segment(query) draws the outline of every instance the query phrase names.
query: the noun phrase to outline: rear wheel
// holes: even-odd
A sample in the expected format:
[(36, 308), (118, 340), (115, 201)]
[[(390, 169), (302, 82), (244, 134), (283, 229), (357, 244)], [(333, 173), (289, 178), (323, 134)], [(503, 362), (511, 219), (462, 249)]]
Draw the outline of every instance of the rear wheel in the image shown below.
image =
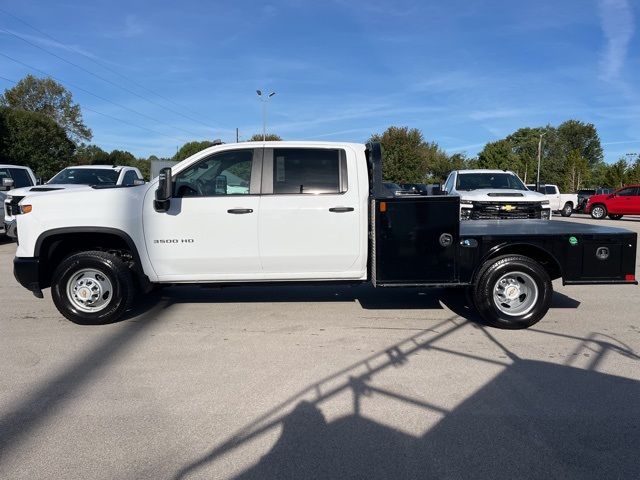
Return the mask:
[(570, 217), (573, 212), (573, 205), (569, 202), (567, 202), (561, 211), (561, 215), (564, 217)]
[(605, 206), (601, 204), (597, 204), (592, 207), (591, 212), (591, 217), (595, 219), (604, 219), (607, 215), (607, 210)]
[(53, 301), (60, 313), (73, 322), (79, 324), (106, 324), (117, 320), (130, 306), (133, 300), (135, 287), (130, 270), (124, 262), (115, 255), (99, 251), (88, 251), (72, 255), (61, 262), (54, 272), (51, 289)]
[(608, 214), (609, 218), (613, 220), (618, 220), (622, 218), (624, 216), (620, 214)]
[(543, 318), (550, 306), (553, 290), (550, 277), (544, 268), (537, 262), (527, 257), (518, 255), (508, 255), (489, 260), (488, 265), (483, 266), (476, 284), (473, 288), (473, 302), (476, 308), (485, 321), (494, 326), (507, 329), (519, 329), (526, 328), (536, 323)]

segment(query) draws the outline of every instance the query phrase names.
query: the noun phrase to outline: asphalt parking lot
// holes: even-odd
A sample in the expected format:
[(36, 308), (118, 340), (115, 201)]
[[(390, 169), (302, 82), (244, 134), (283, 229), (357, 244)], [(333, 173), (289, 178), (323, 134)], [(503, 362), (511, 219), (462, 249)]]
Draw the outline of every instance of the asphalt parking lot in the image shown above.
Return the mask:
[[(634, 286), (562, 286), (558, 281), (551, 311), (540, 323), (527, 331), (502, 331), (479, 325), (465, 307), (463, 295), (442, 290), (375, 290), (365, 287), (168, 288), (147, 298), (127, 319), (109, 326), (81, 327), (64, 320), (56, 311), (48, 293), (39, 301), (15, 282), (10, 268), (15, 246), (6, 242), (0, 245), (0, 479), (226, 478), (253, 479), (290, 478), (479, 478), (484, 479), (595, 478), (640, 478), (640, 290)], [(640, 232), (640, 216), (604, 222)], [(585, 216), (574, 216), (569, 221), (594, 222)]]

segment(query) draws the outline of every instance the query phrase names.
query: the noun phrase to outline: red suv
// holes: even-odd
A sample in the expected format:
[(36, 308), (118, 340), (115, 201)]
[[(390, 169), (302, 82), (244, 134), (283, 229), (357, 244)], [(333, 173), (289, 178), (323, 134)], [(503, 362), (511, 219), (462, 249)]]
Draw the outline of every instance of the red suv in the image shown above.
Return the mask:
[(623, 215), (640, 215), (640, 185), (632, 185), (621, 188), (610, 194), (606, 194), (594, 195), (589, 198), (585, 207), (585, 213), (590, 213), (593, 219), (603, 219), (608, 215), (611, 219), (616, 220), (622, 218)]

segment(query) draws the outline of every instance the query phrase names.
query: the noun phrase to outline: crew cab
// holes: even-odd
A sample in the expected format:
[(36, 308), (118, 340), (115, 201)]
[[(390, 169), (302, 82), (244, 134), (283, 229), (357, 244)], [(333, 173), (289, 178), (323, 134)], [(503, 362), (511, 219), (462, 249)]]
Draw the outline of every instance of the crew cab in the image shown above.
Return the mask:
[[(13, 165), (5, 165), (0, 165), (0, 200), (3, 205), (7, 195), (6, 192), (14, 188), (19, 188), (32, 186), (36, 185), (37, 181), (33, 172), (29, 167)], [(3, 221), (0, 225), (0, 234), (7, 232)]]
[(591, 214), (592, 218), (597, 219), (603, 219), (607, 216), (615, 221), (626, 215), (640, 215), (640, 185), (630, 185), (619, 189), (609, 194), (592, 195), (587, 201), (585, 208), (585, 213)]
[(513, 219), (550, 219), (551, 213), (548, 200), (541, 193), (529, 191), (514, 172), (503, 170), (474, 169), (472, 170), (457, 170), (450, 173), (442, 189), (449, 195), (455, 195), (460, 197), (460, 220)]
[(550, 307), (553, 279), (562, 278), (565, 284), (635, 284), (636, 234), (623, 229), (545, 220), (459, 222), (460, 197), (454, 195), (396, 196), (382, 185), (382, 152), (379, 143), (363, 144), (315, 142), (251, 142), (210, 147), (167, 169), (147, 185), (35, 193), (19, 202), (18, 243), (14, 265), (15, 279), (41, 299), (47, 287), (59, 312), (74, 323), (101, 324), (118, 320), (131, 306), (137, 291), (145, 292), (160, 284), (235, 284), (277, 283), (371, 282), (374, 287), (467, 287), (471, 304), (489, 323), (506, 328), (525, 328), (539, 321)]
[(549, 205), (552, 212), (559, 213), (564, 217), (569, 217), (578, 205), (578, 194), (564, 194), (560, 193), (560, 190), (557, 185), (549, 184), (541, 185), (537, 189), (535, 184), (526, 184), (527, 188), (533, 191), (537, 191), (544, 195), (547, 200), (549, 200)]
[(4, 225), (7, 236), (17, 238), (15, 216), (21, 213), (18, 205), (21, 200), (32, 193), (53, 192), (68, 189), (86, 189), (93, 186), (130, 186), (136, 183), (144, 183), (141, 172), (136, 167), (106, 165), (83, 165), (64, 168), (44, 185), (31, 187), (35, 184), (27, 185), (16, 184), (14, 189), (8, 192), (4, 200)]

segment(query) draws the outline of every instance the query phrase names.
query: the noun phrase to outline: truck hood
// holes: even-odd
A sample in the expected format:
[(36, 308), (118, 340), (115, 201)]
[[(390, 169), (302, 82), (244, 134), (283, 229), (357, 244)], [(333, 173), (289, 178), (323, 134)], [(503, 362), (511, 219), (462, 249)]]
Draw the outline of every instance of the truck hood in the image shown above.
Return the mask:
[(6, 193), (7, 196), (23, 196), (21, 197), (29, 196), (47, 194), (64, 190), (85, 190), (93, 188), (89, 185), (73, 184), (52, 184), (50, 185), (46, 184), (42, 185), (13, 189)]
[(544, 195), (537, 192), (511, 189), (478, 189), (476, 190), (459, 192), (461, 197), (461, 199), (475, 201), (500, 202), (539, 202), (545, 199)]

